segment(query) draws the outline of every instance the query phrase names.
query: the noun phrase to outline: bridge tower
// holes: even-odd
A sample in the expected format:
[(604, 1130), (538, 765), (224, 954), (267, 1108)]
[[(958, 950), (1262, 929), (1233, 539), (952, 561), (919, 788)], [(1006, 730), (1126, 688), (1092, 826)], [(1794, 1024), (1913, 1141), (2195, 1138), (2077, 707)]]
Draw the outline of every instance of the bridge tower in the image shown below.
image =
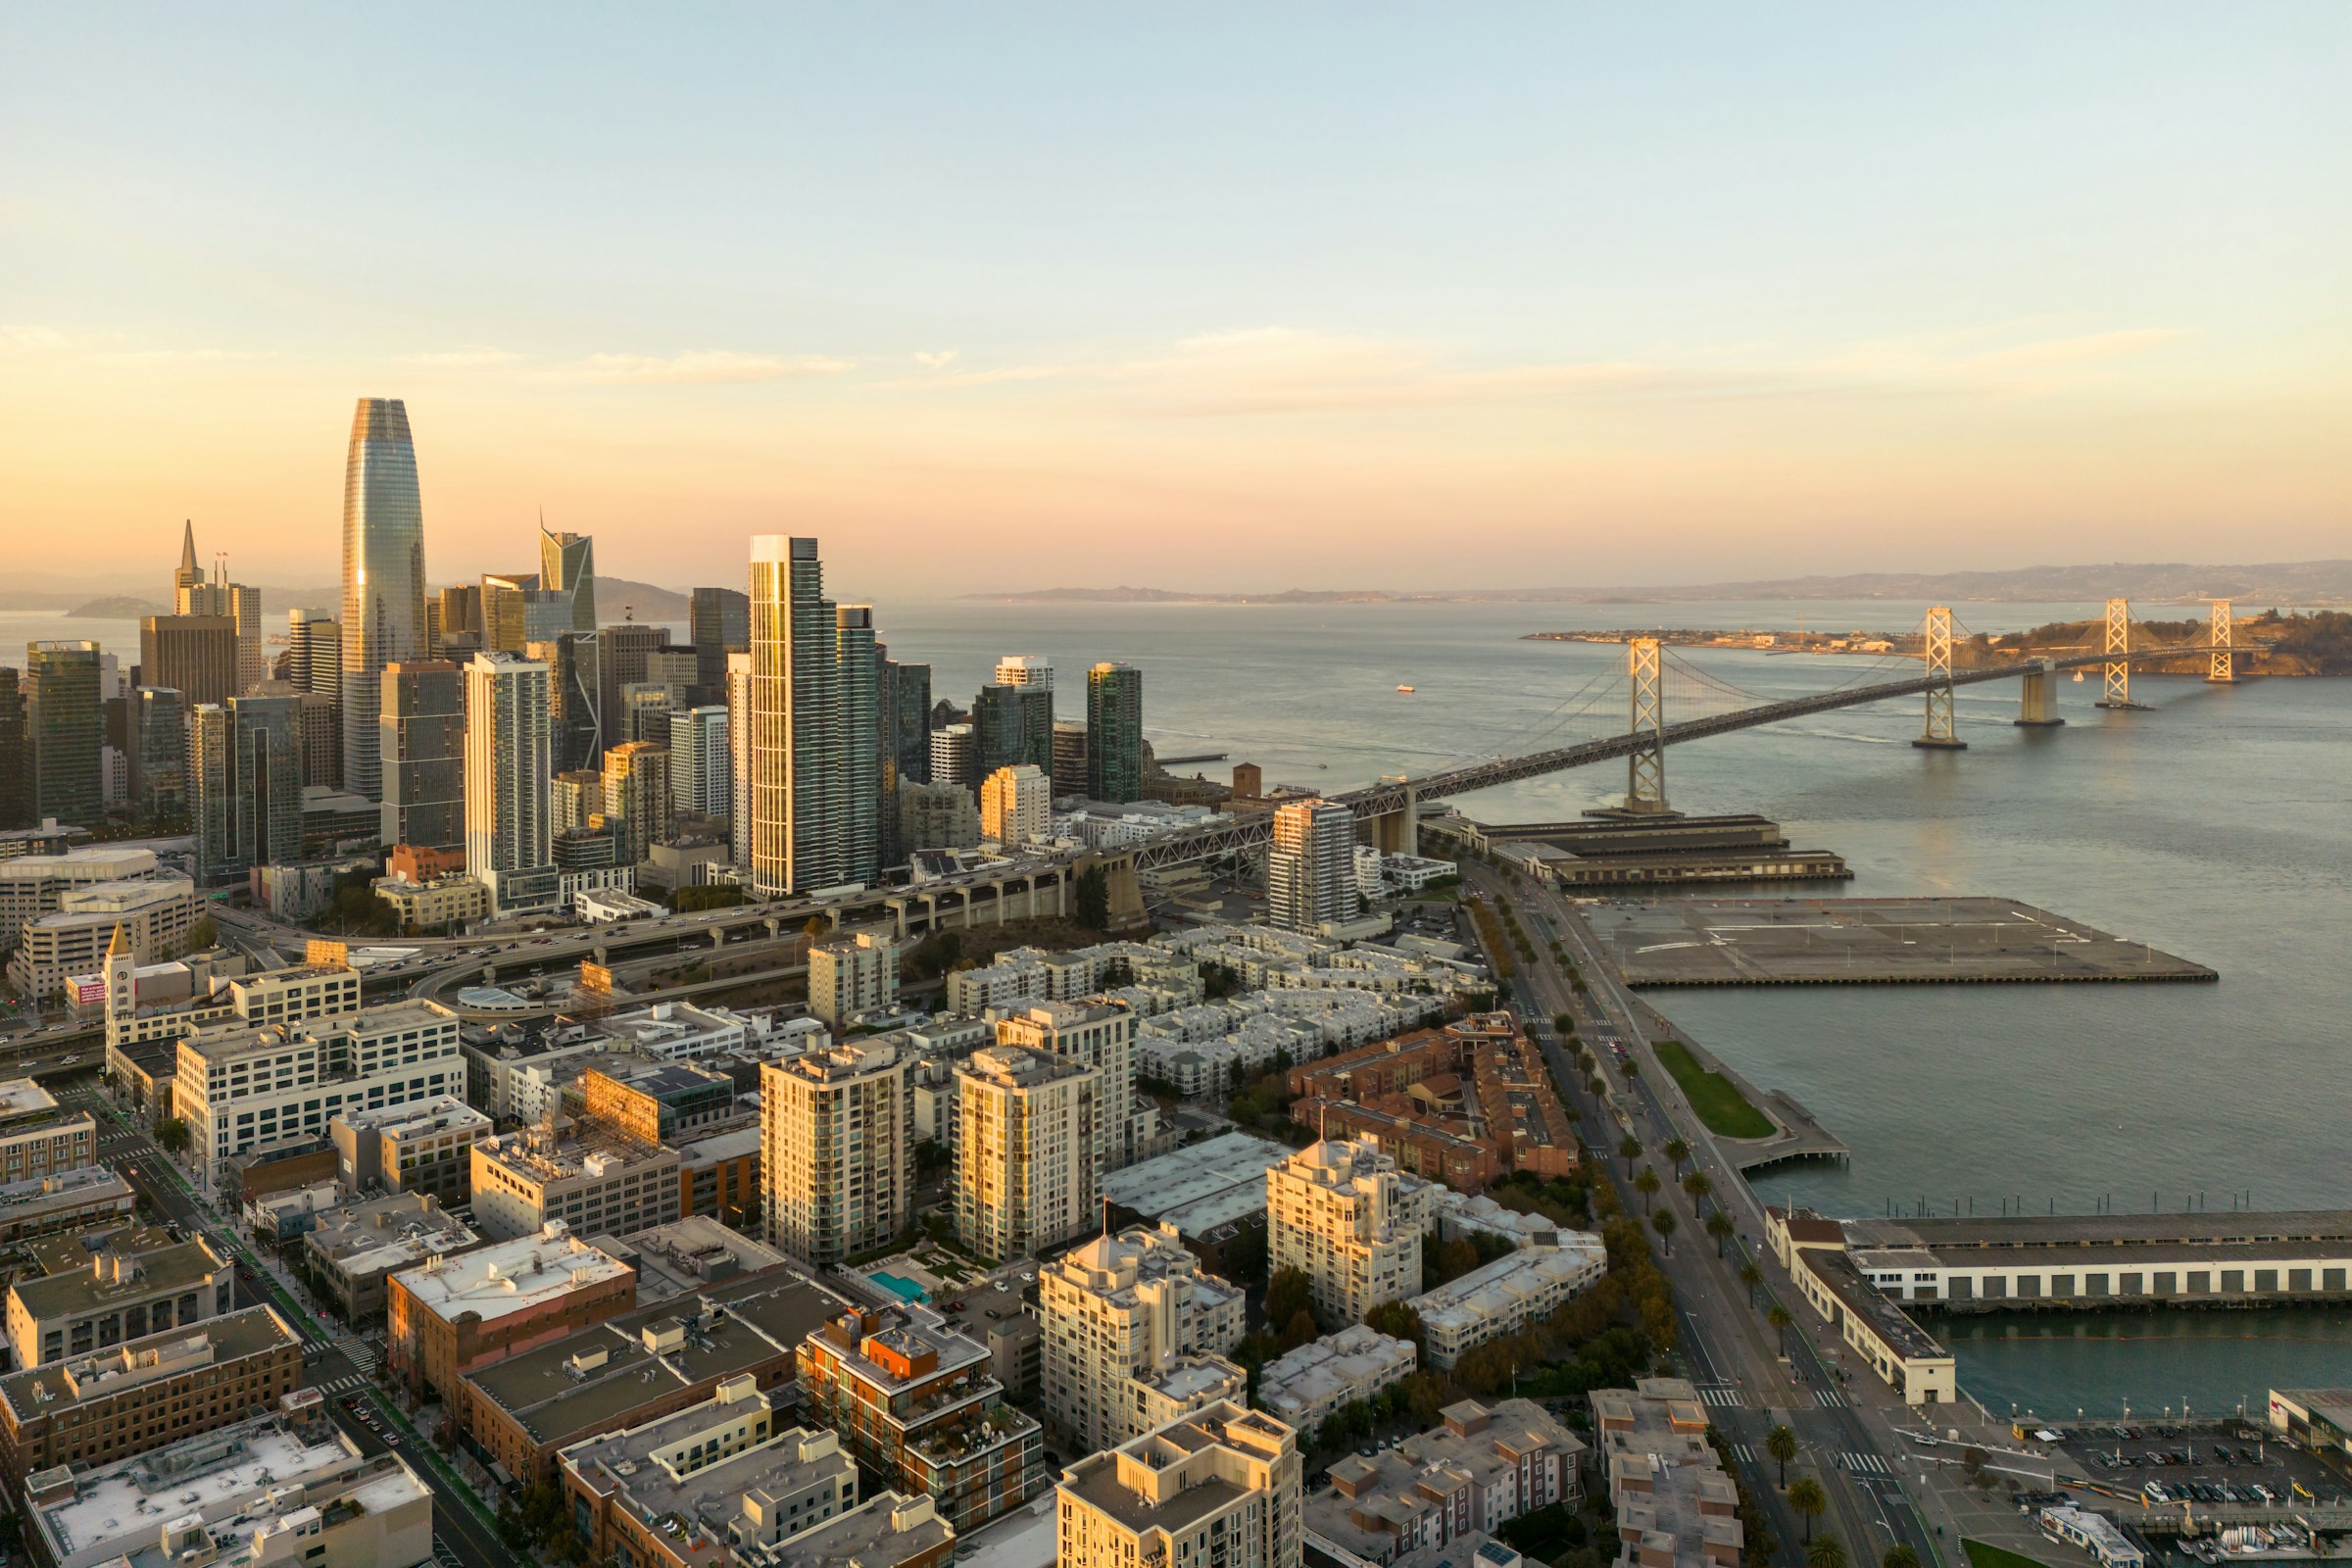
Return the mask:
[(1635, 738), (1635, 748), (1628, 756), (1628, 788), (1624, 809), (1629, 813), (1655, 814), (1668, 812), (1664, 781), (1662, 664), (1660, 644), (1656, 638), (1636, 638), (1629, 644), (1628, 662), (1629, 690), (1629, 733)]
[(2233, 602), (2225, 599), (2213, 601), (2210, 613), (2210, 667), (2207, 679), (2211, 683), (2234, 683), (2233, 637)]
[(1952, 664), (1953, 618), (1950, 607), (1933, 607), (1927, 611), (1924, 626), (1923, 651), (1927, 685), (1925, 693), (1925, 719), (1922, 736), (1914, 740), (1913, 746), (1924, 749), (1964, 750), (1967, 744), (1957, 740), (1953, 710)]
[[(2104, 688), (2102, 697), (2096, 706), (2103, 710), (2142, 710), (2145, 706), (2132, 701), (2130, 686), (2130, 664), (2127, 657), (2116, 657), (2104, 665)], [(2128, 601), (2119, 597), (2107, 600), (2104, 652), (2111, 656), (2128, 656), (2130, 652), (2130, 625)]]

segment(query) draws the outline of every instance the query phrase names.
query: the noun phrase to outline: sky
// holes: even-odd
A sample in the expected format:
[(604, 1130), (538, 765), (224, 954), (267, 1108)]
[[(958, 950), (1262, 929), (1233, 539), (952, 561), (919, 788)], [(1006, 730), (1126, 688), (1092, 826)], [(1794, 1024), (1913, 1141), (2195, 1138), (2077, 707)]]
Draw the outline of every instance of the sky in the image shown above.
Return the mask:
[(1116, 583), (1211, 590), (1665, 584), (1832, 571), (1996, 568), (2076, 561), (2269, 561), (2352, 556), (2352, 6), (2248, 5), (445, 7), (13, 6), (0, 13), (0, 540), (18, 572), (169, 578), (184, 516), (246, 582), (332, 583), (339, 560), (342, 459), (355, 398), (404, 397), (416, 434), (433, 580), (530, 567), (534, 519), (595, 535), (602, 572), (675, 585), (740, 580), (750, 533), (816, 534), (836, 591), (860, 597)]

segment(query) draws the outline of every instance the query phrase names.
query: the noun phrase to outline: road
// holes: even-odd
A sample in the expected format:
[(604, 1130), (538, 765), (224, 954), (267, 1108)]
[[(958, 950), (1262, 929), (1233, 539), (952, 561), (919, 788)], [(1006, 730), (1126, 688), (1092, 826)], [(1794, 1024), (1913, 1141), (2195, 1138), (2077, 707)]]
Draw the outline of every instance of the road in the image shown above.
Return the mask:
[[(1784, 1421), (1795, 1431), (1803, 1447), (1789, 1474), (1815, 1476), (1829, 1497), (1829, 1511), (1813, 1528), (1839, 1536), (1855, 1564), (1876, 1563), (1887, 1546), (1902, 1541), (1931, 1565), (1939, 1561), (1933, 1532), (1924, 1528), (1896, 1479), (1900, 1456), (1860, 1418), (1849, 1390), (1814, 1344), (1812, 1330), (1821, 1323), (1763, 1249), (1763, 1207), (1672, 1090), (1633, 1007), (1592, 952), (1580, 919), (1553, 894), (1465, 860), (1464, 875), (1481, 893), (1511, 903), (1537, 949), (1537, 961), (1517, 964), (1512, 983), (1518, 1004), (1541, 1040), (1558, 1081), (1593, 1118), (1595, 1145), (1629, 1213), (1643, 1218), (1647, 1207), (1614, 1150), (1621, 1134), (1617, 1105), (1623, 1104), (1644, 1149), (1632, 1170), (1653, 1169), (1661, 1185), (1653, 1203), (1674, 1205), (1680, 1222), (1672, 1250), (1659, 1260), (1675, 1289), (1686, 1365), (1781, 1544), (1782, 1561), (1802, 1564), (1805, 1523), (1789, 1509), (1763, 1446), (1766, 1431)], [(1734, 1217), (1740, 1234), (1720, 1258), (1663, 1148), (1680, 1137)], [(1597, 1102), (1583, 1089), (1586, 1075), (1551, 1020), (1568, 1013), (1604, 1073), (1615, 1073), (1603, 1037), (1621, 1038), (1641, 1070), (1623, 1094)], [(1777, 1296), (1799, 1324), (1787, 1332), (1791, 1356), (1786, 1364), (1762, 1311)], [(1547, 951), (1556, 935), (1589, 987), (1580, 995)], [(1752, 1307), (1737, 1271), (1751, 1257), (1767, 1276)]]
[(233, 1223), (202, 1203), (138, 1121), (121, 1113), (90, 1077), (58, 1088), (61, 1102), (89, 1110), (98, 1120), (97, 1151), (100, 1162), (120, 1172), (158, 1213), (191, 1237), (201, 1236), (234, 1261), (233, 1303), (240, 1308), (263, 1303), (274, 1306), (305, 1340), (302, 1386), (320, 1390), (334, 1423), (368, 1454), (395, 1448), (432, 1491), (435, 1557), (440, 1568), (504, 1568), (514, 1556), (498, 1540), (492, 1513), (472, 1495), (394, 1398), (371, 1382), (381, 1349), (370, 1340), (319, 1321), (243, 1242)]

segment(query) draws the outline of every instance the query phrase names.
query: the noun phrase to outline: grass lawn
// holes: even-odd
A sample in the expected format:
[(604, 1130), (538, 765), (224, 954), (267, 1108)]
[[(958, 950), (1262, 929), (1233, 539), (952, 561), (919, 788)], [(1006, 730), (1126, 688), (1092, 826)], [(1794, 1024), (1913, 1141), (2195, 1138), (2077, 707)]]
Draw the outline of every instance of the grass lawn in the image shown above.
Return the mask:
[(1719, 1136), (1738, 1139), (1767, 1138), (1775, 1131), (1774, 1124), (1744, 1098), (1723, 1075), (1702, 1069), (1685, 1046), (1679, 1041), (1661, 1040), (1655, 1043), (1656, 1054), (1709, 1130)]
[(1962, 1544), (1973, 1568), (2047, 1568), (2040, 1561), (1998, 1546), (1975, 1540), (1964, 1540)]

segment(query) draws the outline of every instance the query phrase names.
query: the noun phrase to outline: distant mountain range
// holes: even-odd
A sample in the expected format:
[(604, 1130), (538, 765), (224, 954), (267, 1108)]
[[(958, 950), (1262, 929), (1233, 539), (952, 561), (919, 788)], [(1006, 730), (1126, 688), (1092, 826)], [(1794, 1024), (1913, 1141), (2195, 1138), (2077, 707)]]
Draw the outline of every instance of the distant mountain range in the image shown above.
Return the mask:
[(1416, 591), (1294, 589), (1276, 593), (1207, 593), (1141, 587), (1033, 589), (967, 594), (964, 599), (1012, 603), (1144, 603), (1235, 605), (1468, 603), (1545, 603), (1633, 604), (1657, 602), (1811, 601), (2089, 602), (2120, 596), (2140, 603), (2195, 604), (2213, 598), (2232, 598), (2251, 608), (2352, 605), (2352, 559), (2255, 564), (2124, 564), (2038, 566), (2000, 571), (1825, 575), (1691, 585), (1632, 587), (1571, 586)]

